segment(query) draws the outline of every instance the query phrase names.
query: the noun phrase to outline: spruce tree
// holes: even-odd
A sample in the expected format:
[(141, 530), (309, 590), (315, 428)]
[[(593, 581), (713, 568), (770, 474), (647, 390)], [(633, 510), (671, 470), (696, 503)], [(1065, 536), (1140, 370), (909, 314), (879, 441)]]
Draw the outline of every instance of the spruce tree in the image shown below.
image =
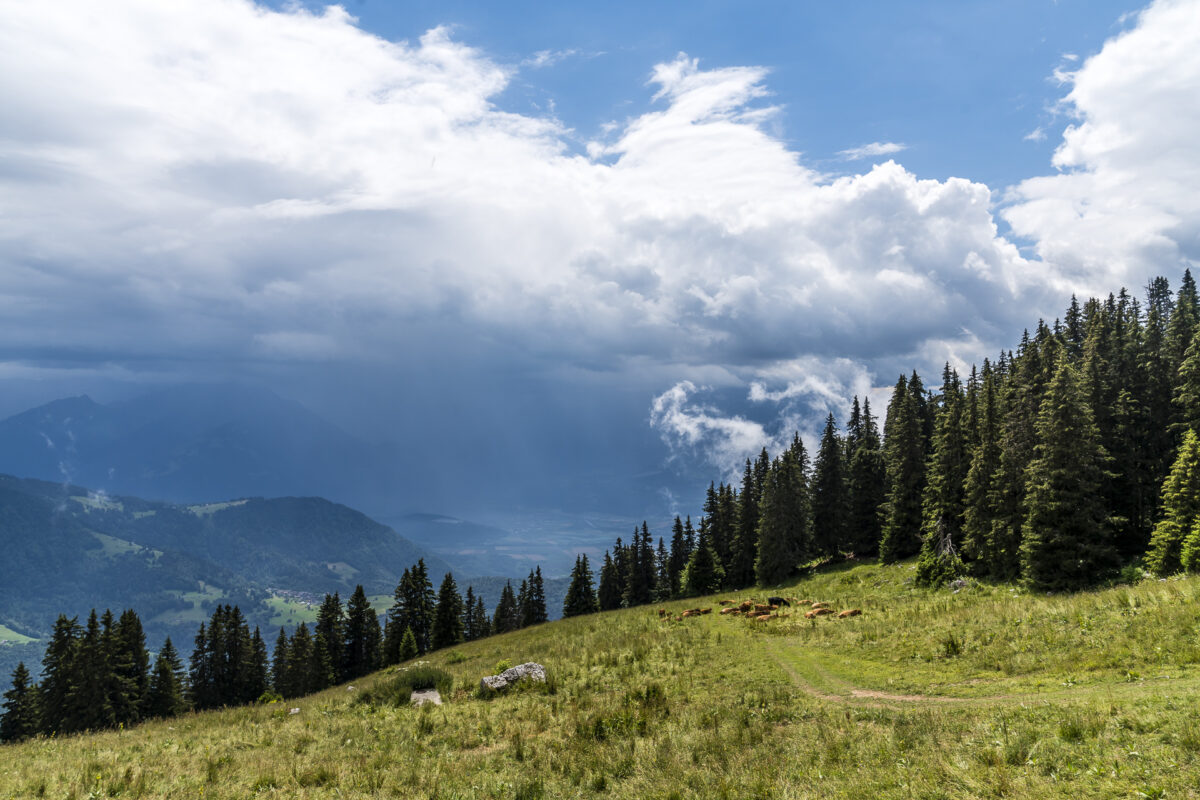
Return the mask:
[(328, 663), (327, 685), (331, 686), (344, 679), (346, 668), (346, 617), (338, 592), (326, 594), (319, 609), (314, 631), (316, 638), (324, 648), (323, 663)]
[(431, 646), (432, 628), (435, 606), (435, 597), (426, 566), (422, 557), (412, 569), (412, 603), (413, 609), (407, 622), (412, 629), (421, 653), (428, 652)]
[(647, 524), (644, 520), (640, 530), (636, 529), (631, 540), (627, 567), (628, 575), (625, 587), (624, 600), (627, 607), (646, 604), (653, 601), (655, 584), (654, 551), (652, 539)]
[(680, 516), (676, 515), (674, 519), (668, 566), (668, 576), (671, 598), (680, 595), (680, 579), (690, 554), (687, 549), (684, 537), (683, 524)]
[(288, 651), (289, 643), (285, 629), (281, 626), (274, 647), (272, 657), (271, 680), (273, 690), (278, 694), (285, 697), (290, 695), (288, 682), (289, 676), (288, 668), (289, 656)]
[(313, 674), (313, 665), (314, 645), (306, 623), (301, 622), (291, 636), (288, 646), (287, 676), (283, 689), (279, 690), (282, 695), (289, 698), (305, 695), (315, 690), (320, 677)]
[(619, 578), (619, 569), (610, 554), (606, 550), (600, 574), (598, 597), (599, 610), (604, 611), (617, 609), (621, 607), (622, 599), (621, 582)]
[(150, 676), (143, 715), (147, 718), (166, 718), (179, 715), (186, 710), (183, 663), (168, 636), (156, 658)]
[(756, 569), (756, 577), (759, 584), (764, 586), (777, 584), (796, 573), (800, 565), (810, 554), (812, 541), (807, 455), (797, 433), (790, 448), (776, 460), (767, 476), (761, 501)]
[(999, 410), (996, 393), (996, 382), (989, 361), (984, 359), (978, 414), (978, 440), (971, 459), (964, 488), (963, 539), (962, 553), (971, 570), (978, 575), (991, 575), (993, 566), (991, 531), (995, 515), (990, 504), (990, 490), (995, 475), (1000, 467)]
[(529, 577), (522, 580), (517, 596), (517, 627), (522, 628), (526, 626), (527, 622), (531, 615), (529, 584), (532, 574), (531, 572)]
[(813, 555), (819, 558), (837, 558), (847, 547), (847, 516), (848, 504), (844, 458), (844, 445), (837, 431), (834, 415), (829, 412), (820, 443), (814, 467), (812, 487)]
[(878, 554), (881, 535), (880, 509), (886, 498), (886, 474), (884, 457), (875, 420), (871, 414), (869, 400), (864, 400), (854, 440), (855, 444), (849, 463), (848, 493), (849, 505), (847, 528), (848, 549), (858, 557), (874, 557)]
[(964, 512), (964, 489), (969, 465), (964, 424), (965, 399), (957, 373), (946, 364), (943, 375), (943, 389), (940, 408), (937, 413), (931, 454), (928, 462), (926, 487), (923, 496), (923, 542), (917, 569), (916, 581), (919, 585), (938, 586), (957, 578), (964, 570), (958, 551), (962, 544), (962, 531)]
[(463, 641), (463, 601), (452, 574), (447, 572), (439, 590), (432, 631), (432, 642), (434, 650), (452, 646)]
[(519, 610), (510, 580), (501, 591), (501, 595), (493, 614), (492, 621), (493, 632), (497, 634), (505, 633), (517, 630), (520, 626)]
[(1178, 429), (1188, 428), (1200, 432), (1200, 329), (1198, 329), (1187, 347), (1180, 367), (1177, 374), (1173, 398), (1175, 409)]
[(490, 635), (492, 628), (491, 621), (487, 614), (482, 597), (476, 597), (473, 609), (471, 614), (474, 628), (476, 632), (476, 638), (483, 638)]
[(1155, 527), (1146, 559), (1147, 567), (1156, 574), (1165, 575), (1180, 571), (1184, 566), (1183, 554), (1184, 546), (1200, 516), (1200, 438), (1195, 431), (1188, 429), (1185, 434), (1176, 459), (1167, 479), (1163, 484), (1161, 504), (1162, 518)]
[(418, 657), (418, 648), (415, 636), (411, 628), (406, 628), (400, 640), (399, 647), (399, 658), (401, 662), (406, 662)]
[(75, 685), (76, 664), (82, 632), (76, 617), (68, 618), (64, 615), (59, 615), (56, 621), (42, 661), (42, 676), (39, 693), (41, 701), (42, 731), (48, 734), (64, 733), (76, 729), (69, 721), (71, 694)]
[(130, 725), (142, 718), (142, 710), (149, 684), (149, 654), (145, 645), (145, 637), (141, 620), (132, 609), (126, 609), (113, 627), (110, 643), (110, 659), (113, 678), (110, 691), (110, 700), (114, 708), (114, 717), (117, 724)]
[(116, 723), (112, 700), (108, 691), (112, 681), (111, 663), (106, 649), (100, 620), (93, 608), (85, 626), (72, 676), (72, 690), (69, 697), (68, 706), (70, 710), (68, 724), (71, 731), (97, 731), (113, 727)]
[(251, 636), (251, 645), (247, 662), (243, 665), (241, 682), (242, 691), (241, 702), (249, 704), (257, 701), (270, 690), (269, 671), (269, 659), (267, 647), (257, 625)]
[(474, 616), (476, 601), (472, 586), (469, 584), (463, 599), (463, 637), (465, 642), (475, 641), (473, 640), (480, 638), (480, 632), (475, 625), (475, 616)]
[(595, 612), (598, 608), (596, 596), (593, 586), (593, 577), (586, 554), (579, 554), (571, 574), (571, 581), (564, 600), (563, 617), (572, 617)]
[(884, 563), (892, 563), (917, 553), (921, 546), (922, 498), (925, 480), (925, 453), (923, 431), (923, 408), (917, 400), (918, 393), (923, 396), (923, 390), (912, 391), (911, 382), (901, 377), (896, 386), (889, 404), (886, 426), (887, 436), (884, 442), (887, 492), (882, 512), (882, 527), (880, 547), (880, 560)]
[(4, 702), (0, 705), (4, 710), (0, 718), (0, 742), (18, 742), (38, 734), (41, 727), (39, 707), (38, 687), (32, 683), (30, 674), (23, 662), (19, 662), (11, 676), (11, 688), (3, 694)]
[(698, 542), (690, 557), (684, 571), (682, 591), (685, 596), (694, 596), (710, 594), (719, 590), (724, 582), (724, 570), (714, 548), (709, 542), (707, 526), (702, 526)]
[(1039, 411), (1036, 430), (1038, 441), (1027, 474), (1027, 511), (1021, 551), (1024, 578), (1032, 587), (1042, 590), (1074, 590), (1099, 582), (1117, 563), (1110, 522), (1100, 494), (1106, 459), (1088, 404), (1084, 401), (1077, 374), (1064, 355), (1060, 359)]
[(665, 545), (664, 539), (660, 536), (655, 557), (655, 580), (654, 601), (660, 602), (671, 599), (672, 594), (670, 567), (670, 557)]
[(350, 680), (368, 674), (378, 666), (380, 659), (381, 633), (377, 616), (370, 604), (361, 583), (355, 589), (347, 605), (345, 628), (344, 665), (342, 680)]
[(523, 626), (537, 625), (548, 621), (545, 592), (544, 581), (539, 564), (529, 576), (528, 616), (523, 622)]

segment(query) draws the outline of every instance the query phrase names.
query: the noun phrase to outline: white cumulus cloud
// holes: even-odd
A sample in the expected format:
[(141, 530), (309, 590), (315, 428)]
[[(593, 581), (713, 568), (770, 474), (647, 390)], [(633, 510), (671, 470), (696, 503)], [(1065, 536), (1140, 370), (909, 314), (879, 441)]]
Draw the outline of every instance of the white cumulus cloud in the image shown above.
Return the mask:
[(868, 144), (839, 151), (839, 155), (846, 160), (859, 160), (869, 158), (875, 158), (901, 152), (907, 149), (906, 145), (893, 142), (874, 142)]

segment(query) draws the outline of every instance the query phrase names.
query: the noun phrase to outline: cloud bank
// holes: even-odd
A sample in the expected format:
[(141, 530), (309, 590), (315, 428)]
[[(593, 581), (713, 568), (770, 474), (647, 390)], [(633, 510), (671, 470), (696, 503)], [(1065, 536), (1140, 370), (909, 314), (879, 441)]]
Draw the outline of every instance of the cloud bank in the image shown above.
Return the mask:
[[(1060, 174), (1027, 180), (1011, 191), (1001, 214), (1039, 256), (1031, 260), (998, 231), (994, 191), (971, 179), (922, 180), (891, 159), (858, 174), (829, 178), (806, 165), (773, 130), (778, 111), (764, 66), (709, 69), (684, 53), (649, 70), (650, 109), (597, 133), (567, 130), (557, 119), (506, 112), (498, 99), (521, 69), (551, 69), (564, 52), (535, 53), (522, 65), (504, 65), (437, 28), (413, 42), (389, 42), (360, 29), (343, 9), (273, 11), (244, 0), (30, 4), (8, 0), (0, 35), (0, 296), (4, 370), (101, 370), (123, 375), (256, 365), (389, 364), (413, 358), (449, 371), (457, 367), (445, 347), (520, 354), (523, 369), (597, 374), (659, 376), (652, 421), (668, 440), (722, 459), (778, 434), (696, 405), (695, 394), (715, 374), (760, 408), (775, 407), (786, 417), (814, 397), (829, 408), (835, 392), (864, 392), (916, 359), (974, 360), (1007, 343), (1034, 310), (1054, 314), (1065, 286), (1109, 288), (1196, 257), (1200, 241), (1200, 158), (1194, 133), (1200, 120), (1200, 15), (1195, 2), (1161, 1), (1073, 74), (1065, 106), (1076, 118), (1054, 157)], [(894, 155), (903, 145), (880, 141), (841, 152), (847, 160)]]

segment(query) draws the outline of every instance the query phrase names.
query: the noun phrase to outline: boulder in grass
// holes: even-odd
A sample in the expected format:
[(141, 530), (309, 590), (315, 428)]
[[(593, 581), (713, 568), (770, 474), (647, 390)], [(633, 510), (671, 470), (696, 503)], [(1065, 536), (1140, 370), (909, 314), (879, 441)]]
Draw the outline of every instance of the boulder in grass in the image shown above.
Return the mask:
[(536, 682), (545, 682), (546, 674), (543, 666), (534, 662), (527, 662), (508, 669), (498, 675), (486, 676), (481, 679), (481, 689), (487, 691), (502, 691), (524, 680), (530, 680)]

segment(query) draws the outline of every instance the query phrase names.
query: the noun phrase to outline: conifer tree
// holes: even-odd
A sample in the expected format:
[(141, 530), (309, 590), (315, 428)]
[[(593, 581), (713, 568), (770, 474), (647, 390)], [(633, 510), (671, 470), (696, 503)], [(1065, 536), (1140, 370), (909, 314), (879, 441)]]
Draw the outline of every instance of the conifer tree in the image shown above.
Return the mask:
[(884, 563), (891, 563), (918, 553), (921, 544), (922, 500), (925, 478), (925, 453), (923, 433), (923, 410), (917, 399), (918, 393), (924, 395), (919, 383), (917, 393), (911, 387), (911, 381), (906, 381), (902, 375), (896, 386), (889, 404), (886, 426), (887, 436), (884, 442), (887, 492), (882, 511), (882, 526), (880, 548), (880, 560)]
[(689, 596), (705, 595), (718, 591), (724, 583), (724, 570), (714, 548), (709, 542), (707, 526), (702, 525), (698, 542), (690, 556), (682, 577), (684, 595)]
[(341, 680), (350, 680), (367, 674), (376, 668), (380, 661), (381, 633), (376, 613), (372, 608), (361, 583), (355, 589), (347, 605), (345, 628), (344, 671)]
[(1200, 296), (1198, 296), (1197, 287), (1189, 268), (1185, 270), (1165, 332), (1165, 355), (1171, 372), (1176, 375), (1185, 358), (1185, 354), (1200, 327)]
[(1100, 493), (1106, 458), (1093, 423), (1091, 409), (1083, 398), (1077, 375), (1065, 356), (1060, 359), (1039, 411), (1036, 430), (1038, 441), (1027, 475), (1027, 509), (1021, 552), (1024, 577), (1032, 587), (1045, 590), (1074, 590), (1097, 582), (1118, 563), (1110, 524)]
[(837, 431), (834, 415), (829, 412), (820, 443), (814, 467), (812, 487), (813, 555), (819, 558), (837, 558), (847, 547), (847, 516), (848, 504), (844, 459), (844, 445)]
[(492, 620), (493, 632), (497, 634), (505, 633), (517, 630), (520, 626), (519, 611), (511, 583), (509, 580), (502, 589), (500, 598), (494, 611)]
[(628, 567), (628, 576), (625, 587), (624, 600), (627, 607), (652, 603), (655, 584), (654, 551), (652, 540), (647, 524), (644, 520), (640, 530), (635, 529), (629, 550)]
[(271, 682), (273, 690), (278, 694), (285, 697), (289, 695), (288, 682), (288, 664), (289, 656), (288, 651), (289, 643), (285, 629), (281, 626), (274, 647), (272, 657)]
[(432, 634), (433, 649), (439, 649), (452, 646), (463, 641), (463, 601), (452, 574), (447, 572), (439, 589)]
[(1186, 349), (1177, 376), (1173, 399), (1176, 415), (1178, 429), (1188, 428), (1200, 432), (1200, 329), (1198, 329)]
[(941, 406), (937, 414), (932, 449), (927, 468), (927, 482), (923, 497), (923, 543), (917, 569), (916, 581), (919, 585), (937, 586), (957, 578), (964, 570), (958, 551), (962, 544), (962, 529), (964, 513), (964, 491), (968, 467), (964, 426), (965, 399), (957, 373), (947, 363), (944, 370)]
[(812, 540), (807, 455), (797, 433), (790, 448), (776, 460), (767, 476), (761, 501), (756, 569), (756, 578), (760, 585), (774, 585), (796, 573), (801, 562), (810, 555)]
[(69, 696), (68, 723), (71, 731), (96, 731), (114, 727), (116, 722), (109, 690), (111, 683), (111, 666), (105, 646), (100, 620), (93, 608), (80, 641), (78, 655), (73, 669), (72, 690)]
[(243, 692), (240, 699), (244, 703), (250, 703), (255, 702), (270, 690), (269, 675), (269, 663), (267, 647), (257, 625), (251, 636), (250, 655), (242, 670), (241, 686)]
[(432, 627), (435, 608), (435, 597), (427, 568), (422, 557), (412, 571), (414, 599), (414, 611), (409, 622), (421, 653), (425, 653), (430, 649), (432, 637)]
[(622, 599), (621, 582), (619, 576), (619, 568), (607, 550), (601, 568), (598, 595), (599, 610), (604, 611), (617, 609), (621, 607)]
[(668, 566), (668, 576), (671, 598), (680, 595), (680, 579), (690, 554), (687, 549), (684, 537), (683, 525), (680, 515), (675, 515), (672, 531), (672, 536)]
[(1146, 562), (1149, 569), (1159, 575), (1167, 575), (1178, 571), (1184, 567), (1183, 555), (1184, 546), (1200, 517), (1200, 438), (1195, 431), (1188, 429), (1185, 434), (1176, 459), (1167, 479), (1163, 484), (1161, 501), (1162, 517), (1154, 529)]
[(413, 628), (405, 627), (403, 636), (400, 637), (400, 658), (401, 662), (408, 661), (412, 661), (415, 657), (419, 655), (416, 649), (416, 638), (413, 633)]
[(992, 575), (993, 559), (991, 534), (994, 515), (990, 502), (990, 488), (995, 475), (1000, 468), (999, 411), (996, 394), (996, 382), (989, 360), (984, 360), (978, 412), (978, 440), (971, 459), (964, 488), (963, 541), (962, 552), (972, 571), (978, 575)]
[(563, 618), (592, 613), (598, 610), (597, 598), (593, 586), (593, 577), (586, 554), (579, 554), (571, 574), (571, 581), (564, 600), (563, 613)]
[(399, 644), (399, 658), (401, 662), (407, 662), (417, 657), (418, 653), (418, 648), (415, 636), (410, 628), (405, 628)]
[(480, 638), (480, 632), (475, 625), (475, 613), (476, 598), (474, 594), (472, 585), (468, 585), (468, 589), (464, 595), (463, 602), (463, 637), (465, 642), (475, 641), (473, 640)]
[(180, 658), (169, 637), (165, 641), (154, 662), (149, 681), (143, 715), (147, 718), (166, 718), (179, 715), (186, 710), (184, 678), (185, 673)]
[(42, 731), (48, 734), (64, 733), (76, 729), (69, 724), (70, 699), (75, 679), (77, 659), (82, 632), (76, 617), (69, 618), (60, 614), (55, 623), (51, 637), (42, 661), (42, 677), (39, 689), (42, 715)]
[(528, 615), (523, 621), (523, 627), (540, 624), (548, 621), (545, 592), (544, 581), (539, 565), (537, 565), (529, 577)]
[(855, 443), (849, 464), (848, 492), (849, 502), (847, 529), (848, 548), (858, 557), (875, 557), (878, 553), (881, 536), (880, 510), (886, 495), (886, 475), (884, 457), (875, 420), (871, 414), (869, 400), (864, 400), (857, 426), (857, 432), (851, 437)]
[(487, 614), (482, 597), (476, 597), (472, 616), (474, 628), (476, 632), (476, 638), (483, 638), (490, 635), (492, 628), (491, 621)]
[(529, 577), (522, 580), (517, 596), (517, 628), (525, 627), (526, 621), (531, 615), (529, 587)]
[(323, 651), (319, 660), (323, 676), (324, 688), (336, 684), (341, 678), (345, 670), (346, 618), (339, 594), (335, 591), (334, 595), (326, 594), (318, 611), (317, 620), (314, 627), (315, 639)]
[(30, 674), (23, 662), (19, 662), (11, 676), (11, 688), (3, 694), (4, 702), (0, 705), (4, 710), (0, 718), (0, 742), (18, 742), (38, 734), (41, 728), (37, 686), (32, 683)]
[(291, 636), (288, 646), (287, 678), (283, 689), (278, 691), (286, 698), (301, 696), (318, 690), (320, 677), (313, 672), (313, 656), (316, 651), (306, 623), (301, 622)]
[(112, 680), (110, 684), (110, 701), (113, 705), (116, 723), (128, 725), (140, 720), (149, 682), (149, 655), (145, 645), (145, 637), (141, 620), (132, 609), (127, 609), (120, 616), (113, 628), (110, 640), (110, 660), (112, 671)]
[(672, 595), (670, 573), (670, 557), (663, 538), (659, 537), (658, 545), (655, 557), (655, 583), (654, 598), (656, 602), (669, 600)]

